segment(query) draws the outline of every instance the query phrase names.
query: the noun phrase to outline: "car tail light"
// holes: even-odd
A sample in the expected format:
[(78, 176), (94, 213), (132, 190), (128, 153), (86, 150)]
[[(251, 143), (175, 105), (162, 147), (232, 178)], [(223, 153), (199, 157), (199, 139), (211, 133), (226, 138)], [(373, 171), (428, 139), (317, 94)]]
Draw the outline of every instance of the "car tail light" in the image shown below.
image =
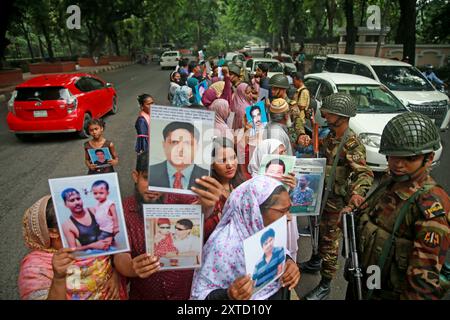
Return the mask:
[(67, 90), (67, 92), (65, 95), (65, 99), (67, 108), (67, 112), (68, 114), (72, 114), (75, 110), (76, 111), (78, 105), (78, 101), (76, 97), (75, 96), (71, 94), (69, 90)]
[(12, 93), (10, 100), (8, 102), (8, 111), (15, 115), (15, 111), (14, 106), (15, 99), (17, 96), (17, 90), (14, 90)]

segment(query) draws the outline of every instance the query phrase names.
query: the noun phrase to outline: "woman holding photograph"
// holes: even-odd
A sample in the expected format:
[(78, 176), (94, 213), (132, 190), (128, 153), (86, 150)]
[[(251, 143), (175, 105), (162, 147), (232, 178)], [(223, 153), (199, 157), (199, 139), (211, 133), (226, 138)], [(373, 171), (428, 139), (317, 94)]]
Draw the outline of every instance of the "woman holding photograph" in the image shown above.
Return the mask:
[(225, 203), (233, 190), (246, 180), (244, 179), (238, 171), (238, 162), (236, 152), (235, 153), (233, 142), (226, 138), (220, 137), (215, 140), (212, 155), (213, 163), (211, 173), (213, 178), (220, 182), (222, 186), (222, 194), (219, 201), (216, 204), (212, 215), (205, 220), (204, 229), (204, 242), (206, 242), (216, 226), (219, 222), (222, 214)]
[[(110, 141), (106, 139), (103, 135), (105, 128), (105, 122), (101, 119), (93, 119), (88, 122), (88, 131), (92, 138), (91, 140), (84, 143), (85, 155), (85, 163), (89, 170), (87, 174), (94, 174), (114, 172), (114, 168), (118, 163), (118, 155), (115, 148), (114, 144)], [(101, 148), (108, 148), (112, 157), (113, 158), (105, 161), (104, 156), (104, 152)], [(90, 157), (89, 152), (90, 149), (95, 149), (95, 153), (97, 156), (97, 161), (93, 162)], [(105, 162), (109, 165), (105, 166), (99, 166), (100, 163), (105, 163)]]
[(111, 256), (106, 256), (94, 258), (75, 260), (72, 254), (73, 249), (63, 249), (60, 235), (58, 229), (55, 213), (50, 194), (40, 199), (25, 211), (23, 222), (23, 233), (26, 246), (31, 250), (22, 261), (20, 268), (18, 283), (20, 298), (24, 300), (59, 300), (112, 299), (127, 299), (126, 286), (121, 280), (119, 274), (114, 271), (111, 261)]
[(301, 274), (295, 262), (288, 256), (286, 262), (286, 269), (280, 279), (267, 286), (253, 296), (253, 280), (246, 272), (243, 241), (288, 213), (291, 205), (289, 195), (281, 183), (274, 179), (264, 176), (258, 176), (240, 185), (233, 191), (225, 205), (222, 218), (216, 228), (203, 248), (203, 262), (202, 267), (195, 271), (190, 299), (203, 300), (247, 300), (251, 298), (256, 299), (281, 299), (286, 296), (285, 288), (292, 290), (298, 283)]

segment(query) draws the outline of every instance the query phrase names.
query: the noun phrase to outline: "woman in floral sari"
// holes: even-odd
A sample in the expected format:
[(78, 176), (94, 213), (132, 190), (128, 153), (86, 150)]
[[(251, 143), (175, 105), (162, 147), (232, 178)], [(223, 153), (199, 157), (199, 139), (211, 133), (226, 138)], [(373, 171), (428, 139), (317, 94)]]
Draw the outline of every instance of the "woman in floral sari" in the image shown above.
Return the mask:
[(113, 299), (127, 299), (126, 289), (119, 276), (113, 269), (110, 256), (106, 256), (76, 260), (73, 255), (73, 249), (63, 248), (50, 195), (43, 197), (26, 210), (23, 220), (23, 232), (25, 243), (31, 250), (22, 261), (19, 274), (18, 284), (21, 300), (62, 300)]

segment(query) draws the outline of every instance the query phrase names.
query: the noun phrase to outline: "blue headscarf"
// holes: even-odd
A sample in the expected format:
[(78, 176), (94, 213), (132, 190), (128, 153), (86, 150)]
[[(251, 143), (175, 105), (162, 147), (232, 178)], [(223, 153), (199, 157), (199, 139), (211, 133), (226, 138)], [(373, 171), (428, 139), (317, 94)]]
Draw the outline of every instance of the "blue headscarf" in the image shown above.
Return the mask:
[(181, 86), (176, 89), (174, 95), (172, 104), (177, 107), (187, 107), (191, 105), (190, 101), (189, 100), (189, 95), (192, 94), (192, 89), (187, 86)]

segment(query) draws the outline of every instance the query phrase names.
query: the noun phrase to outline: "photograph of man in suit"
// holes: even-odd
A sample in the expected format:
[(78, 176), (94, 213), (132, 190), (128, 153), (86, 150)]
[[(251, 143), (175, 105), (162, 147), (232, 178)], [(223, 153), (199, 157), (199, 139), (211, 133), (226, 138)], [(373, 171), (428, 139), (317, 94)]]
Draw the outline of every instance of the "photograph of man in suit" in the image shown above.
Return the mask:
[(199, 136), (199, 131), (193, 124), (184, 122), (170, 122), (163, 130), (163, 149), (167, 160), (157, 164), (150, 165), (149, 170), (149, 185), (155, 187), (179, 189), (189, 189), (193, 186), (198, 188), (199, 186), (195, 183), (195, 179), (209, 175), (209, 171), (194, 164), (195, 153), (198, 147)]

